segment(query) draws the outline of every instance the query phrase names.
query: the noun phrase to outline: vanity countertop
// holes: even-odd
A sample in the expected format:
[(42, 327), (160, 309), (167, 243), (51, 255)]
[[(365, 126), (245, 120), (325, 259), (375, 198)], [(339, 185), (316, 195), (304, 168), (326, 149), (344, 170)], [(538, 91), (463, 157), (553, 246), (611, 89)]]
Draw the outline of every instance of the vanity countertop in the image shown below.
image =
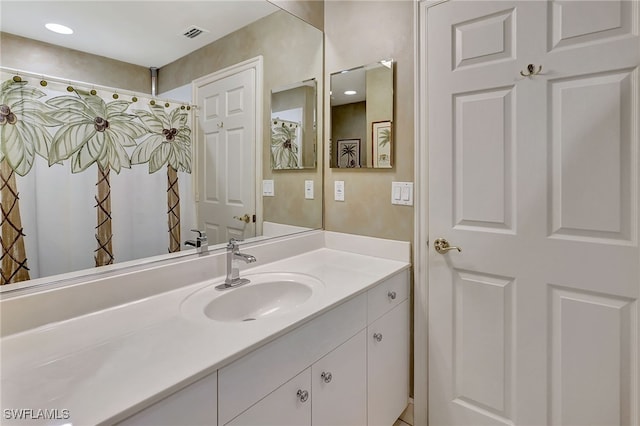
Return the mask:
[[(194, 292), (221, 281), (220, 277), (103, 310), (7, 336), (0, 340), (1, 366), (1, 380), (0, 389), (3, 409), (49, 409), (68, 410), (71, 418), (30, 424), (75, 425), (111, 424), (120, 420), (226, 365), (251, 351), (370, 288), (390, 276), (409, 267), (409, 262), (381, 258), (325, 247), (242, 271), (242, 275), (266, 272), (289, 272), (309, 275), (324, 282), (323, 289), (300, 309), (287, 314), (248, 322), (221, 322), (194, 319), (181, 313), (181, 302)], [(82, 303), (78, 299), (68, 303)]]

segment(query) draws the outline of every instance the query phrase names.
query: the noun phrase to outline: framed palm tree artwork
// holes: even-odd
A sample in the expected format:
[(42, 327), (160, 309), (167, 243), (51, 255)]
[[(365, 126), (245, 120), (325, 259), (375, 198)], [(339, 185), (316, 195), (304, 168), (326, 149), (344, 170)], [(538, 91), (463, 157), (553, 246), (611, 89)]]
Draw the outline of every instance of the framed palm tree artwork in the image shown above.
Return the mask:
[(373, 159), (373, 167), (378, 168), (392, 168), (392, 146), (393, 142), (391, 121), (379, 121), (372, 123)]
[(337, 148), (338, 168), (358, 168), (361, 166), (360, 161), (360, 149), (361, 139), (342, 139), (337, 141)]

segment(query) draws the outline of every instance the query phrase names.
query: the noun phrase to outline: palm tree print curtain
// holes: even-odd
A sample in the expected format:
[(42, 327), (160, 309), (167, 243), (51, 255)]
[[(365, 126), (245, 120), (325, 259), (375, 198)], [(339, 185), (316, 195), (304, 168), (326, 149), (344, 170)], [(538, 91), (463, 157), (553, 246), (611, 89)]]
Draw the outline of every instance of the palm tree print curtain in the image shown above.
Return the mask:
[(38, 156), (47, 168), (68, 167), (74, 180), (87, 180), (87, 174), (92, 172), (95, 183), (95, 247), (93, 255), (95, 266), (109, 265), (117, 258), (113, 242), (111, 172), (124, 175), (134, 165), (148, 164), (148, 173), (154, 173), (166, 165), (168, 177), (167, 189), (168, 217), (168, 250), (172, 252), (180, 249), (180, 203), (177, 172), (191, 173), (191, 138), (189, 106), (178, 104), (159, 104), (143, 95), (121, 96), (114, 91), (105, 91), (74, 85), (65, 88), (43, 81), (13, 76), (3, 79), (0, 96), (0, 203), (2, 207), (2, 285), (30, 279), (25, 238), (31, 230), (24, 229), (20, 209), (19, 187), (16, 183), (16, 175), (27, 178)]
[(284, 169), (296, 169), (300, 168), (300, 143), (301, 123), (276, 118), (271, 121), (271, 165), (273, 170)]

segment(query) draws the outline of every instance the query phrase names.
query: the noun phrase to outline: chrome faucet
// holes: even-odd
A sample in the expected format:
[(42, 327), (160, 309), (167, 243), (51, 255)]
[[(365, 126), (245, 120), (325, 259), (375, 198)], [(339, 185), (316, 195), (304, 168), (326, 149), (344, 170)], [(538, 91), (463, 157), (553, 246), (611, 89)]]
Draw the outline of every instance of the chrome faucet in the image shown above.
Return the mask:
[(217, 290), (223, 290), (240, 286), (251, 282), (248, 279), (240, 278), (239, 273), (239, 268), (236, 264), (239, 259), (247, 263), (251, 263), (256, 262), (256, 258), (252, 255), (240, 253), (239, 242), (242, 241), (231, 238), (226, 248), (226, 266), (227, 272), (225, 282), (215, 287)]
[(185, 246), (191, 246), (196, 247), (199, 253), (203, 253), (208, 251), (208, 239), (206, 233), (193, 228), (191, 231), (199, 233), (195, 240), (188, 240), (184, 242)]

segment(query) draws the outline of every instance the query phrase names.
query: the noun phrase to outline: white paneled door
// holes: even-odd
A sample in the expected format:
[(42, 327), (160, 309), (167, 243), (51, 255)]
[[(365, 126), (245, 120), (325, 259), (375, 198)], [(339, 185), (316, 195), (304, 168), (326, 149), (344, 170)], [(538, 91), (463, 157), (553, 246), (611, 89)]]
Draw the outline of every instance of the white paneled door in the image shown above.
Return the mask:
[[(640, 253), (638, 248), (640, 88), (640, 5), (638, 1), (450, 1), (423, 8), (428, 106), (429, 186), (429, 425), (640, 425), (639, 327)], [(459, 248), (440, 253), (435, 250), (437, 237)]]
[(255, 179), (256, 101), (256, 69), (251, 67), (234, 72), (224, 72), (205, 77), (194, 82), (194, 98), (197, 104), (198, 130), (197, 138), (198, 222), (199, 229), (206, 231), (210, 244), (226, 242), (231, 238), (242, 239), (255, 235)]

